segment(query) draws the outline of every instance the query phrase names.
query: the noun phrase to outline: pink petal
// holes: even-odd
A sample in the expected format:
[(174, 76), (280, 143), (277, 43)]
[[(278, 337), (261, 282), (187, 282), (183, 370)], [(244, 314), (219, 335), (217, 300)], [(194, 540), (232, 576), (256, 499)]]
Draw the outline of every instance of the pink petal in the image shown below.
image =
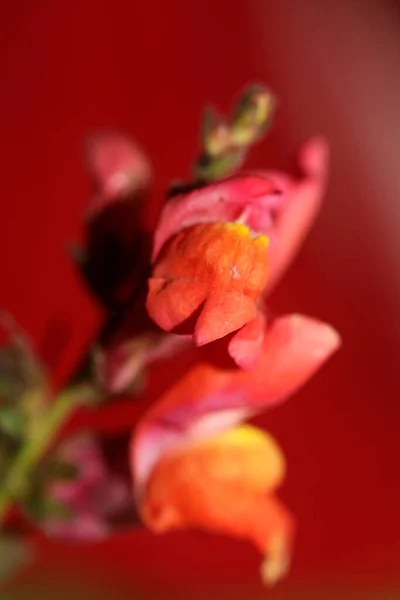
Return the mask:
[(154, 261), (165, 242), (183, 228), (200, 223), (238, 220), (243, 214), (244, 210), (250, 211), (253, 219), (257, 221), (256, 231), (263, 232), (269, 228), (271, 223), (268, 206), (277, 204), (276, 185), (264, 174), (252, 176), (246, 175), (238, 176), (216, 183), (169, 200), (163, 210), (155, 233), (152, 257)]
[(282, 210), (276, 212), (275, 227), (275, 233), (276, 243), (271, 245), (270, 255), (271, 269), (269, 282), (266, 291), (271, 291), (286, 270), (300, 248), (312, 225), (319, 211), (326, 185), (329, 149), (324, 139), (320, 138), (310, 139), (301, 149), (298, 158), (298, 164), (300, 168), (301, 176), (287, 191), (287, 199)]
[(326, 182), (328, 158), (328, 146), (323, 138), (312, 138), (301, 147), (297, 159), (299, 175), (294, 177), (282, 172), (270, 171), (239, 175), (174, 198), (167, 203), (161, 215), (155, 235), (152, 257), (154, 261), (167, 240), (183, 228), (199, 223), (225, 221), (241, 221), (247, 225), (255, 232), (267, 235), (270, 239), (270, 253), (271, 275), (267, 290), (271, 290), (293, 259), (315, 219), (321, 204)]
[(90, 218), (101, 211), (115, 199), (126, 197), (149, 187), (152, 177), (150, 163), (143, 151), (137, 143), (125, 136), (112, 132), (96, 134), (89, 139), (87, 146), (87, 164), (96, 184), (97, 192), (88, 211)]
[(308, 381), (330, 356), (339, 348), (341, 341), (339, 334), (331, 326), (312, 318), (294, 314), (276, 319), (265, 335), (261, 360), (255, 371), (248, 375), (252, 378), (252, 394), (249, 398), (249, 405), (259, 408), (265, 406), (265, 400), (268, 396), (268, 404), (280, 402)]
[(228, 352), (231, 357), (240, 368), (248, 370), (254, 369), (261, 354), (263, 345), (265, 324), (263, 316), (260, 312), (256, 317), (250, 321), (231, 338), (228, 347)]

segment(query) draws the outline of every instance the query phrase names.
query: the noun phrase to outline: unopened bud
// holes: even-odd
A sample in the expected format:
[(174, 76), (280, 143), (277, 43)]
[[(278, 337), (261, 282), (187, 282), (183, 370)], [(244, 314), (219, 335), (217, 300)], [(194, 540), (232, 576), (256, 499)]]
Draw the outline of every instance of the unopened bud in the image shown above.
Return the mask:
[(276, 106), (276, 100), (273, 94), (267, 89), (258, 85), (250, 88), (243, 94), (236, 107), (231, 132), (232, 142), (240, 146), (245, 145), (249, 145), (257, 141), (265, 132), (271, 123), (273, 114)]
[(196, 178), (201, 181), (213, 181), (221, 179), (230, 175), (240, 168), (244, 161), (246, 154), (246, 147), (235, 147), (220, 156), (212, 157), (205, 155), (199, 160), (195, 166), (194, 174)]
[(231, 136), (230, 127), (225, 118), (221, 116), (209, 107), (207, 107), (204, 114), (202, 130), (202, 143), (205, 154), (211, 157), (219, 156), (227, 151), (231, 144)]

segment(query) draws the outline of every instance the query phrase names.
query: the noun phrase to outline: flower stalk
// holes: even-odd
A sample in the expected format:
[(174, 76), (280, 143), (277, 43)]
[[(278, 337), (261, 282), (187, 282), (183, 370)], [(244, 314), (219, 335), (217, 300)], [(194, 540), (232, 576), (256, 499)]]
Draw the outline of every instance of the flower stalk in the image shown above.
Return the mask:
[(19, 451), (9, 466), (0, 490), (0, 526), (2, 525), (13, 502), (23, 496), (29, 484), (29, 479), (37, 466), (43, 458), (56, 438), (58, 433), (76, 408), (81, 404), (87, 393), (87, 386), (77, 386), (62, 391), (54, 400), (44, 415), (36, 422), (27, 438), (23, 443)]

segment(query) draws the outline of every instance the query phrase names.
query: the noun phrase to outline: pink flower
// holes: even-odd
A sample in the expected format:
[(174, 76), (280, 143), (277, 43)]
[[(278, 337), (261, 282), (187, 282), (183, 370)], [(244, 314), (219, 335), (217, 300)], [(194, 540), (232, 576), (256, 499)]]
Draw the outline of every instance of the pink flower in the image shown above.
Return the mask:
[[(191, 333), (198, 346), (236, 332), (229, 346), (230, 354), (242, 368), (252, 368), (257, 360), (262, 342), (262, 301), (281, 277), (293, 258), (317, 214), (325, 187), (327, 164), (327, 145), (321, 138), (309, 140), (301, 149), (298, 156), (299, 176), (294, 177), (278, 172), (267, 172), (236, 176), (169, 200), (162, 213), (155, 235), (152, 255), (153, 273), (150, 279), (147, 306), (150, 316), (162, 328), (168, 331)], [(255, 247), (259, 240), (265, 240), (263, 254), (255, 255)], [(254, 271), (261, 273), (254, 282)]]

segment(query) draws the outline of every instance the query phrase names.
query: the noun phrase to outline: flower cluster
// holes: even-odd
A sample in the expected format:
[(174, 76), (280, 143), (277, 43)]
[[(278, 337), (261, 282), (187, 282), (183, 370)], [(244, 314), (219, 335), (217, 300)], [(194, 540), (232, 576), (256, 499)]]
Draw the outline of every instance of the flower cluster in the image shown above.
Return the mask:
[[(87, 164), (94, 183), (94, 194), (85, 218), (86, 246), (71, 253), (83, 278), (103, 308), (106, 320), (86, 359), (63, 390), (55, 392), (33, 351), (14, 336), (0, 352), (0, 472), (5, 484), (0, 492), (0, 523), (6, 523), (14, 503), (48, 535), (71, 539), (96, 539), (110, 534), (118, 522), (132, 525), (138, 515), (145, 526), (157, 534), (186, 527), (222, 533), (253, 542), (263, 556), (261, 577), (268, 586), (281, 579), (289, 567), (296, 526), (295, 519), (277, 496), (286, 472), (284, 455), (272, 435), (247, 423), (249, 419), (285, 401), (312, 377), (340, 346), (340, 337), (330, 325), (297, 313), (271, 318), (267, 299), (293, 260), (317, 214), (325, 190), (329, 153), (325, 140), (313, 137), (298, 149), (296, 174), (273, 171), (238, 172), (251, 146), (262, 138), (269, 126), (276, 103), (271, 93), (261, 86), (252, 86), (242, 95), (230, 119), (208, 110), (203, 123), (201, 154), (195, 165), (195, 182), (176, 186), (163, 206), (155, 231), (147, 230), (146, 211), (153, 175), (147, 158), (137, 143), (115, 132), (105, 132), (92, 137), (87, 146)], [(88, 403), (101, 413), (103, 403), (122, 394), (147, 400), (146, 374), (156, 361), (174, 362), (175, 377), (150, 404), (132, 432), (129, 456), (125, 445), (125, 466), (118, 475), (92, 434), (68, 438), (54, 453), (48, 452), (70, 413)], [(193, 358), (188, 366), (184, 359), (188, 350)]]
[(146, 305), (149, 315), (164, 331), (192, 338), (195, 345), (203, 348), (200, 361), (181, 378), (143, 418), (132, 440), (132, 463), (137, 501), (142, 518), (149, 528), (158, 533), (188, 527), (223, 532), (253, 541), (265, 557), (262, 567), (262, 578), (267, 584), (275, 583), (286, 571), (289, 563), (294, 531), (294, 520), (275, 494), (284, 477), (285, 463), (280, 449), (271, 436), (243, 422), (287, 398), (309, 379), (340, 345), (340, 337), (330, 325), (297, 314), (271, 319), (266, 308), (268, 295), (292, 260), (317, 213), (325, 189), (328, 155), (325, 141), (316, 137), (303, 145), (298, 155), (298, 177), (273, 171), (237, 175), (173, 197), (165, 204), (155, 233)]

